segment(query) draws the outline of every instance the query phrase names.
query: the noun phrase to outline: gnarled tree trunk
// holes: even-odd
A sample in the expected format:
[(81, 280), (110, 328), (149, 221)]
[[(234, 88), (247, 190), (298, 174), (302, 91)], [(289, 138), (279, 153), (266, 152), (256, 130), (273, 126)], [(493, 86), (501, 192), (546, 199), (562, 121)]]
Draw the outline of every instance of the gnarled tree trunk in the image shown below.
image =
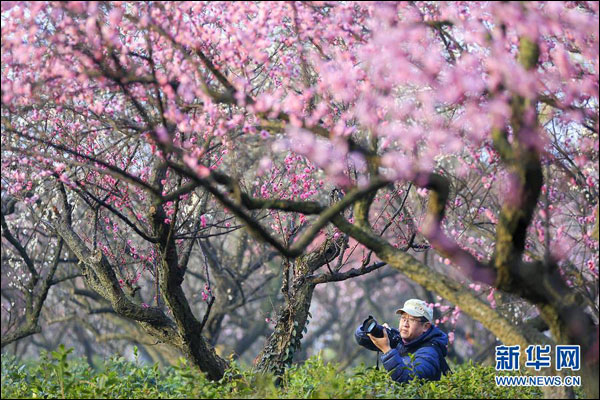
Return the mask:
[[(152, 217), (154, 232), (157, 238), (157, 247), (162, 257), (157, 263), (157, 280), (163, 300), (173, 316), (167, 316), (161, 307), (150, 307), (139, 304), (132, 294), (126, 292), (119, 282), (119, 269), (114, 266), (100, 250), (92, 251), (74, 230), (71, 223), (71, 209), (64, 191), (59, 190), (63, 205), (63, 213), (55, 214), (52, 219), (54, 229), (68, 247), (76, 256), (79, 261), (78, 265), (82, 272), (86, 285), (109, 302), (116, 314), (135, 321), (149, 334), (160, 341), (176, 348), (193, 364), (206, 374), (210, 380), (220, 380), (229, 364), (215, 353), (214, 349), (201, 334), (201, 323), (194, 316), (181, 286), (186, 269), (179, 266), (177, 248), (169, 226), (163, 222), (166, 216), (162, 207), (154, 207)], [(157, 168), (155, 180), (160, 180), (164, 176), (165, 168)]]
[[(297, 258), (293, 263), (289, 262), (288, 266), (293, 266), (293, 281), (288, 285), (287, 276), (284, 276), (283, 289), (285, 302), (279, 313), (274, 331), (268, 339), (266, 344), (257, 358), (257, 369), (264, 371), (272, 372), (278, 375), (283, 374), (285, 368), (291, 364), (295, 353), (299, 350), (304, 332), (308, 323), (309, 311), (316, 283), (306, 279), (311, 274), (338, 256), (342, 247), (343, 237), (336, 239), (327, 239), (321, 246), (305, 255)], [(285, 268), (284, 274), (288, 273), (289, 268)]]

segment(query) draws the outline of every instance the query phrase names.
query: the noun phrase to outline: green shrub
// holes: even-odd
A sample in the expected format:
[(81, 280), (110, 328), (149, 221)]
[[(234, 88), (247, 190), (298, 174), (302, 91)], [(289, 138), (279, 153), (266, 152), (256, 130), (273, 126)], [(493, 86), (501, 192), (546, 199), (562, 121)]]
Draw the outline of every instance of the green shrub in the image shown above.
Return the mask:
[(149, 366), (127, 361), (123, 357), (115, 356), (103, 362), (97, 369), (92, 369), (83, 359), (67, 359), (71, 350), (61, 346), (56, 352), (43, 353), (37, 361), (17, 362), (13, 356), (2, 356), (2, 398), (241, 398), (484, 398), (542, 398), (541, 389), (534, 387), (496, 387), (494, 376), (498, 374), (493, 367), (485, 367), (469, 363), (454, 367), (454, 373), (437, 382), (416, 381), (406, 384), (395, 384), (385, 371), (362, 365), (348, 371), (340, 371), (337, 364), (324, 362), (320, 356), (315, 356), (301, 364), (297, 364), (286, 371), (276, 386), (274, 376), (241, 369), (235, 361), (220, 382), (208, 381), (205, 376), (182, 359), (178, 365), (160, 370), (157, 365)]

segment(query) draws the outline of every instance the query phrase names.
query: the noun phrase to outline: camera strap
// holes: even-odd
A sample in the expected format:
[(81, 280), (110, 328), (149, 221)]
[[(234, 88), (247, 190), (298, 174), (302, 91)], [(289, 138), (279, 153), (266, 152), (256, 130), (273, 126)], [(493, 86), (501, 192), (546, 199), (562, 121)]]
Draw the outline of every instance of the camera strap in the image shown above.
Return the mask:
[(379, 359), (380, 359), (379, 355), (380, 351), (378, 349), (377, 353), (376, 357), (377, 357), (376, 365), (376, 369), (379, 370)]

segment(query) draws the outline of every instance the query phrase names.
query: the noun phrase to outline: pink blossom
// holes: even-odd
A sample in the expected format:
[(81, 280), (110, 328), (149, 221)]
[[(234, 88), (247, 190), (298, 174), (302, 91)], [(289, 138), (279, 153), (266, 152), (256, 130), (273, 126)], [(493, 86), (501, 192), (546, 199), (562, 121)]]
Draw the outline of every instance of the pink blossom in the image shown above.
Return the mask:
[(490, 303), (490, 306), (495, 309), (496, 307), (496, 302), (494, 296), (495, 288), (492, 288), (488, 296), (487, 295), (487, 299)]
[(61, 174), (63, 170), (64, 172), (65, 167), (66, 167), (64, 163), (59, 163), (55, 166), (54, 170), (57, 174)]
[(261, 176), (263, 175), (272, 169), (273, 165), (271, 158), (265, 156), (260, 159), (259, 164), (257, 170), (257, 175)]
[(109, 13), (108, 18), (109, 22), (112, 26), (116, 27), (120, 24), (123, 14), (123, 10), (118, 7), (114, 7)]
[(166, 128), (163, 126), (158, 126), (155, 130), (156, 135), (159, 142), (165, 143), (169, 142), (169, 135)]
[(495, 224), (498, 223), (498, 220), (494, 214), (491, 210), (486, 208), (484, 211), (484, 213), (489, 220), (493, 223)]

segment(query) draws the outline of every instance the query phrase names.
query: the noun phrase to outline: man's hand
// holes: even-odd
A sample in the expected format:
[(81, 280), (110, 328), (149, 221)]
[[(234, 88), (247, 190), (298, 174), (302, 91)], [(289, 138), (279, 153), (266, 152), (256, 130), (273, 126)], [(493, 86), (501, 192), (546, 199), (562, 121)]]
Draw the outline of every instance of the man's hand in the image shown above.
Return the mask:
[[(384, 353), (386, 353), (391, 350), (389, 339), (387, 333), (387, 329), (383, 329), (384, 336), (381, 338), (374, 337), (373, 335), (369, 334), (367, 334), (367, 335), (378, 349)], [(387, 324), (383, 324), (385, 325), (383, 326), (387, 328)]]

